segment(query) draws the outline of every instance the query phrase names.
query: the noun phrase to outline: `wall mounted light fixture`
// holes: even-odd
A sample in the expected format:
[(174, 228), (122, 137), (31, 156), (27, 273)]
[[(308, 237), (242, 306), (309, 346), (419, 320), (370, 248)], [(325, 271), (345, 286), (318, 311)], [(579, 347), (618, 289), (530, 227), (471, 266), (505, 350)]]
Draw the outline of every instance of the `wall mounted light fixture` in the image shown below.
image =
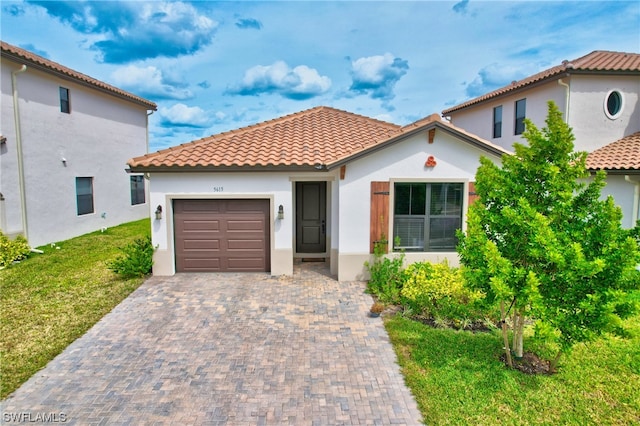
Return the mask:
[(284, 210), (283, 205), (279, 205), (277, 217), (277, 219), (282, 220), (284, 219)]
[(155, 213), (155, 219), (157, 220), (161, 220), (162, 218), (162, 206), (160, 205), (158, 205), (156, 210)]

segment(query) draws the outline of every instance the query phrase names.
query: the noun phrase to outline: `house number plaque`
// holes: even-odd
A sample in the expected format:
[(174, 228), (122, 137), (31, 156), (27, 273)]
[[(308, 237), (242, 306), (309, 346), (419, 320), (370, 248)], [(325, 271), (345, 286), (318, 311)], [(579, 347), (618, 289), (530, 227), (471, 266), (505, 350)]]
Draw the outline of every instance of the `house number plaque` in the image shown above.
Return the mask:
[(224, 187), (220, 186), (216, 186), (218, 187), (213, 187), (213, 192), (216, 193), (222, 192), (224, 191)]

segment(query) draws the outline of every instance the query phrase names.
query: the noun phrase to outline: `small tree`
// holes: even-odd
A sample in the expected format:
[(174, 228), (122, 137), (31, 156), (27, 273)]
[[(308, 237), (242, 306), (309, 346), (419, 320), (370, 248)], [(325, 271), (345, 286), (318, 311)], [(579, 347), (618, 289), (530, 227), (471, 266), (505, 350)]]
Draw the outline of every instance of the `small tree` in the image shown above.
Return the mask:
[(558, 354), (549, 365), (554, 370), (561, 354), (567, 352), (575, 343), (588, 340), (618, 324), (622, 313), (631, 311), (621, 308), (621, 297), (626, 290), (638, 287), (636, 266), (640, 260), (638, 245), (631, 232), (620, 227), (621, 212), (610, 197), (605, 200), (600, 200), (600, 192), (605, 183), (605, 172), (598, 172), (590, 183), (583, 183), (588, 176), (585, 165), (587, 153), (573, 151), (573, 134), (554, 103), (550, 101), (545, 129), (539, 130), (527, 119), (524, 136), (530, 145), (514, 144), (515, 154), (502, 156), (502, 168), (483, 157), (476, 176), (476, 191), (480, 199), (469, 208), (466, 236), (460, 233), (459, 251), (464, 268), (466, 281), (472, 288), (484, 291), (490, 299), (501, 304), (503, 337), (508, 364), (512, 365), (507, 322), (510, 318), (513, 337), (512, 346), (516, 357), (523, 357), (523, 333), (526, 317), (534, 320), (537, 332), (554, 338), (558, 345)]

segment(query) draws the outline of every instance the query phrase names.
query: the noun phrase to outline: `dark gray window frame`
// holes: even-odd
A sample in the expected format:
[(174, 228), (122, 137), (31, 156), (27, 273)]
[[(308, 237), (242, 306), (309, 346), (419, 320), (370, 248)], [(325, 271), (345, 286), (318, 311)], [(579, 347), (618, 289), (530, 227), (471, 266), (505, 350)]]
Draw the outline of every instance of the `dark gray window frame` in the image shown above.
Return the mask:
[[(456, 250), (457, 240), (454, 229), (461, 229), (463, 224), (464, 198), (464, 182), (417, 182), (394, 182), (393, 228), (394, 243), (393, 250), (404, 250), (410, 252), (450, 252)], [(432, 199), (435, 185), (446, 185), (445, 190), (458, 191), (457, 210), (446, 213), (434, 213), (434, 200)], [(410, 200), (407, 204), (407, 199), (401, 199), (398, 189), (399, 184), (414, 187), (425, 185), (424, 205), (417, 208), (412, 205), (414, 198), (410, 190)], [(437, 239), (431, 237), (437, 232), (447, 233), (449, 227), (454, 230), (441, 241), (451, 241), (438, 247)], [(435, 229), (432, 225), (436, 221), (453, 222), (455, 226)], [(395, 238), (398, 234), (412, 234), (410, 241), (400, 241), (399, 245), (395, 245)], [(409, 206), (407, 214), (398, 213), (398, 208)], [(445, 192), (446, 203), (448, 203), (448, 192)], [(408, 227), (411, 231), (405, 231)]]
[(493, 132), (492, 134), (494, 139), (502, 137), (502, 121), (503, 109), (502, 104), (493, 108)]
[(131, 205), (138, 205), (146, 203), (145, 184), (143, 175), (132, 175), (130, 178)]
[(525, 127), (524, 120), (526, 117), (526, 97), (515, 102), (514, 109), (514, 114), (515, 118), (514, 123), (514, 135), (520, 135), (525, 131)]
[(94, 202), (93, 177), (76, 177), (76, 192), (77, 214), (79, 216), (95, 213)]
[(60, 88), (59, 86), (60, 104), (60, 110), (63, 114), (64, 113), (70, 114), (71, 110), (70, 105), (70, 93), (69, 89), (61, 86)]

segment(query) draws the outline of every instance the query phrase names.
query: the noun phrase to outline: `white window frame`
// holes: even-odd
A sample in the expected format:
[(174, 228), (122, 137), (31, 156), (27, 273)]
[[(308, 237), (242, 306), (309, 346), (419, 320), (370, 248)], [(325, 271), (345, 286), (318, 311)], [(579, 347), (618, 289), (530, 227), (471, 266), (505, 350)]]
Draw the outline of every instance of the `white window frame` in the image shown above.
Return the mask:
[[(603, 105), (603, 109), (606, 116), (608, 118), (611, 120), (615, 120), (621, 116), (624, 110), (625, 104), (625, 99), (624, 95), (622, 91), (618, 89), (613, 89), (607, 92), (604, 98)], [(609, 112), (608, 104), (609, 98), (615, 93), (619, 94), (620, 100), (620, 108), (614, 115)]]

